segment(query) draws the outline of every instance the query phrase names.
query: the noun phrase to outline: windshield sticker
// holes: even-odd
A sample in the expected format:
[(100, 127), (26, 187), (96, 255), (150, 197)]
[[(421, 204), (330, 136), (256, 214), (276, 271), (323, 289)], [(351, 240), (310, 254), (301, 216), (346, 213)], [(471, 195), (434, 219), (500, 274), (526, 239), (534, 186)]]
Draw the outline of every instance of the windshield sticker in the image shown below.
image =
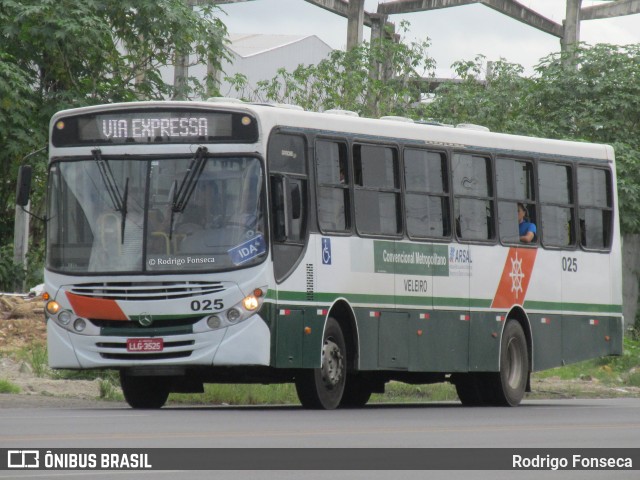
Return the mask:
[(228, 253), (234, 265), (240, 265), (266, 252), (266, 244), (263, 235), (258, 233), (258, 235), (228, 250)]
[(188, 256), (186, 257), (161, 257), (149, 258), (147, 261), (149, 267), (157, 267), (174, 266), (181, 267), (186, 266), (186, 267), (199, 265), (200, 266), (207, 264), (215, 264), (215, 257), (207, 256)]

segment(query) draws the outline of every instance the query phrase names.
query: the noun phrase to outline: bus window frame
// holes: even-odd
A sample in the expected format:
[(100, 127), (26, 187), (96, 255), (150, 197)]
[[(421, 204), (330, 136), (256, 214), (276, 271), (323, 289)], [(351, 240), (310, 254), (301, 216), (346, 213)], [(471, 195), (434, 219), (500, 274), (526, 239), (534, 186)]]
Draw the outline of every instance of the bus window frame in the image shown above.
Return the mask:
[[(451, 204), (452, 237), (457, 243), (463, 244), (495, 245), (499, 243), (499, 235), (497, 221), (497, 189), (495, 180), (495, 155), (488, 151), (484, 151), (479, 149), (453, 149), (450, 153), (450, 159), (449, 163), (450, 173), (450, 183), (451, 181), (450, 192)], [(490, 175), (488, 179), (492, 195), (485, 197), (477, 197), (466, 195), (457, 195), (454, 190), (453, 159), (457, 154), (483, 157), (489, 160)], [(493, 202), (493, 212), (491, 226), (493, 230), (493, 237), (485, 240), (477, 239), (464, 239), (459, 235), (456, 223), (456, 198), (484, 199), (488, 199)]]
[[(403, 144), (397, 142), (383, 141), (385, 140), (376, 141), (375, 139), (355, 137), (351, 139), (349, 152), (350, 162), (351, 183), (353, 204), (353, 226), (354, 230), (359, 237), (366, 238), (401, 240), (406, 237), (406, 231), (404, 221), (404, 203), (402, 183), (401, 160), (401, 153)], [(379, 233), (381, 234), (362, 232), (358, 226), (358, 214), (356, 196), (358, 191), (382, 191), (389, 192), (392, 190), (382, 190), (379, 188), (370, 188), (357, 186), (355, 180), (355, 160), (354, 149), (359, 146), (364, 146), (388, 148), (394, 150), (396, 154), (397, 168), (396, 174), (397, 186), (393, 190), (393, 194), (398, 195), (399, 201), (396, 207), (396, 215), (400, 214), (396, 221), (400, 222), (398, 234), (394, 235)]]
[[(536, 181), (537, 201), (539, 208), (538, 212), (539, 226), (537, 226), (540, 232), (539, 244), (546, 250), (567, 251), (575, 251), (580, 249), (578, 239), (578, 229), (576, 228), (578, 208), (577, 197), (577, 162), (573, 162), (564, 160), (560, 160), (554, 157), (538, 157), (536, 161)], [(569, 189), (571, 196), (571, 203), (565, 204), (554, 202), (544, 202), (540, 190), (540, 163), (551, 164), (555, 166), (562, 166), (570, 168), (571, 189)], [(553, 206), (573, 209), (572, 228), (572, 243), (567, 245), (551, 245), (544, 241), (543, 210), (543, 206)]]
[[(312, 165), (310, 169), (313, 173), (313, 199), (314, 207), (309, 210), (314, 210), (315, 216), (315, 223), (319, 232), (325, 235), (350, 237), (354, 235), (355, 225), (354, 188), (353, 178), (352, 153), (353, 139), (345, 137), (326, 135), (321, 134), (313, 137), (308, 143), (313, 143), (313, 149)], [(345, 211), (347, 226), (344, 230), (333, 230), (324, 228), (320, 222), (319, 207), (319, 189), (323, 187), (336, 188), (338, 185), (330, 184), (321, 184), (319, 180), (317, 156), (317, 144), (319, 141), (326, 142), (331, 142), (343, 145), (346, 151), (346, 181), (342, 190), (347, 192), (348, 200)]]
[[(614, 176), (611, 168), (609, 164), (601, 164), (585, 162), (576, 162), (575, 167), (576, 183), (575, 181), (576, 197), (577, 222), (576, 243), (582, 251), (593, 253), (611, 253), (614, 237), (615, 214), (617, 209), (615, 201), (613, 180)], [(598, 210), (610, 212), (608, 247), (602, 248), (591, 248), (587, 247), (582, 244), (582, 227), (580, 221), (580, 210), (582, 207), (579, 196), (579, 186), (577, 181), (578, 175), (578, 170), (582, 167), (590, 168), (604, 171), (607, 178), (607, 195), (611, 197), (607, 199), (611, 204), (605, 208), (596, 207)]]
[[(409, 144), (402, 145), (400, 168), (402, 197), (402, 210), (405, 236), (411, 241), (424, 242), (435, 242), (450, 243), (455, 239), (453, 216), (452, 172), (451, 169), (451, 151), (443, 148), (438, 149), (428, 146), (421, 146)], [(408, 227), (406, 201), (406, 197), (408, 193), (406, 181), (405, 158), (405, 154), (407, 150), (429, 152), (444, 155), (445, 164), (445, 168), (447, 176), (446, 186), (447, 190), (444, 195), (436, 195), (426, 192), (424, 197), (434, 196), (445, 197), (449, 210), (449, 217), (447, 222), (449, 229), (449, 236), (422, 236), (410, 235)]]
[[(540, 211), (538, 187), (538, 166), (536, 157), (522, 155), (500, 154), (495, 156), (494, 163), (494, 180), (496, 191), (496, 217), (497, 239), (500, 244), (507, 247), (538, 248), (543, 247), (541, 240), (541, 230)], [(499, 210), (499, 204), (501, 200), (510, 203), (525, 203), (523, 200), (506, 197), (500, 197), (498, 190), (497, 168), (497, 164), (500, 159), (517, 161), (530, 163), (532, 168), (533, 178), (532, 193), (533, 191), (533, 200), (526, 202), (527, 207), (533, 205), (535, 209), (535, 222), (536, 230), (535, 241), (528, 243), (524, 243), (518, 240), (513, 242), (503, 241), (500, 231)]]

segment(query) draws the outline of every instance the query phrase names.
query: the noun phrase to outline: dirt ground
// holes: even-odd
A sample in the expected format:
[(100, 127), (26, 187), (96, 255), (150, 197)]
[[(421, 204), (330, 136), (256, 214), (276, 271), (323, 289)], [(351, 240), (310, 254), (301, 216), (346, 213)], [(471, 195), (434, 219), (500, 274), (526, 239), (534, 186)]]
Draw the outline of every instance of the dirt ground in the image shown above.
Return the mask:
[[(46, 358), (35, 362), (28, 356), (38, 352), (43, 353), (46, 343), (46, 329), (42, 299), (0, 294), (0, 380), (5, 380), (20, 388), (20, 394), (0, 394), (0, 406), (28, 404), (59, 406), (77, 406), (79, 403), (98, 406), (102, 404), (112, 405), (115, 403), (100, 401), (100, 380), (81, 380), (52, 378), (56, 375), (46, 367)], [(614, 387), (601, 384), (597, 379), (585, 378), (578, 380), (562, 380), (556, 377), (541, 379), (534, 375), (532, 381), (532, 392), (527, 398), (561, 398), (640, 397), (640, 387)], [(32, 363), (40, 364), (45, 370), (44, 374), (38, 375), (32, 369)]]
[[(12, 295), (0, 295), (0, 380), (5, 380), (20, 388), (19, 396), (40, 396), (52, 399), (79, 399), (90, 400), (99, 398), (100, 390), (100, 380), (70, 380), (51, 378), (56, 375), (46, 367), (46, 357), (35, 360), (28, 355), (44, 354), (46, 342), (46, 326), (44, 318), (44, 309), (42, 297), (28, 298)], [(45, 370), (40, 376), (32, 368), (33, 363), (39, 363)]]

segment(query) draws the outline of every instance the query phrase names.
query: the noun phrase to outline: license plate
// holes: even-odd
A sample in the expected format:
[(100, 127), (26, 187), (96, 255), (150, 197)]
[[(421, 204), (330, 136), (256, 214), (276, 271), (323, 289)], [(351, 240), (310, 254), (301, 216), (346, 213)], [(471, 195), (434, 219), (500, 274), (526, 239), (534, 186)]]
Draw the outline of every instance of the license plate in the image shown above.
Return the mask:
[(162, 351), (164, 347), (164, 343), (162, 338), (131, 338), (126, 341), (127, 351), (130, 352), (157, 352)]

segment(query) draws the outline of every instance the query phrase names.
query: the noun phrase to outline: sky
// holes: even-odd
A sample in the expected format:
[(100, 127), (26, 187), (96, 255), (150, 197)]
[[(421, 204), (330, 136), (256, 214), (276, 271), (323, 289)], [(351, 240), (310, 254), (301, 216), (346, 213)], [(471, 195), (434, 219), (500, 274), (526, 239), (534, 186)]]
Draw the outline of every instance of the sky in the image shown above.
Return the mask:
[[(560, 51), (560, 42), (558, 38), (535, 29), (480, 4), (476, 4), (437, 10), (390, 16), (390, 21), (398, 26), (402, 20), (410, 21), (410, 30), (405, 36), (406, 41), (430, 39), (431, 45), (428, 54), (436, 60), (436, 76), (448, 78), (454, 76), (450, 67), (453, 62), (460, 60), (472, 60), (478, 55), (484, 55), (488, 61), (502, 59), (524, 66), (526, 74), (532, 74), (534, 66), (545, 56)], [(344, 49), (346, 45), (347, 19), (301, 0), (255, 0), (220, 6), (225, 13), (220, 16), (230, 33), (272, 33), (298, 35), (312, 33), (334, 48)], [(581, 21), (581, 41), (591, 44), (604, 43), (624, 45), (640, 43), (640, 13), (612, 19)], [(521, 3), (560, 25), (565, 17), (566, 0), (520, 0)], [(365, 0), (365, 11), (376, 12), (378, 0)], [(582, 8), (603, 3), (602, 1), (583, 0)], [(370, 39), (370, 28), (364, 27), (364, 39)]]

